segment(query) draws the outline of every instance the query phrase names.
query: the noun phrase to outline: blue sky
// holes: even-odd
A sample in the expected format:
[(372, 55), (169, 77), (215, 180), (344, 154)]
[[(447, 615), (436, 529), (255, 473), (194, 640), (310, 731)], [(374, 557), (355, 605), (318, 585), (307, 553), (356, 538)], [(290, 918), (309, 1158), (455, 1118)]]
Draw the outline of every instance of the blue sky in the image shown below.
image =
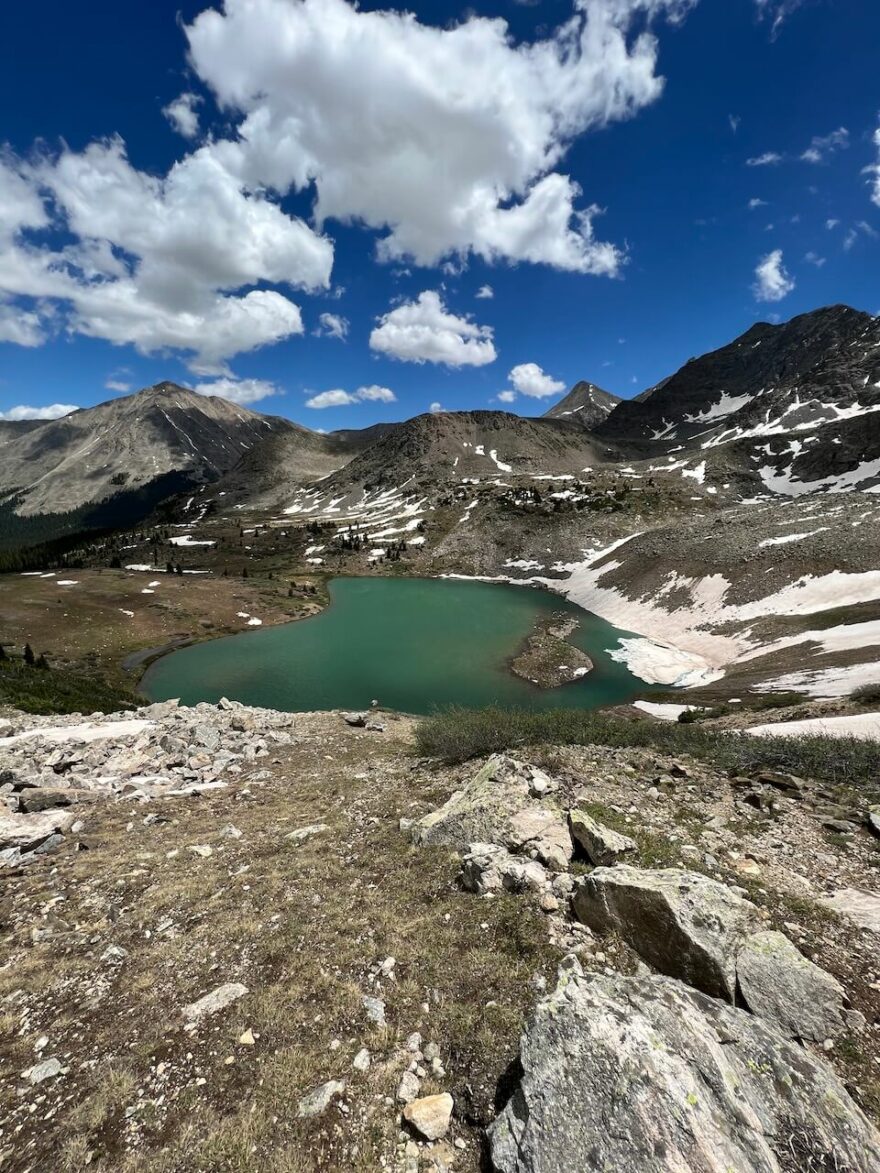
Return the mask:
[(325, 429), (364, 426), (429, 410), (504, 407), (539, 415), (571, 384), (584, 378), (629, 397), (761, 319), (779, 320), (833, 301), (878, 313), (880, 244), (880, 6), (870, 0), (597, 0), (415, 6), (409, 21), (365, 3), (356, 11), (340, 0), (227, 0), (206, 15), (204, 3), (45, 2), (4, 11), (0, 56), (0, 137), (0, 396), (0, 413), (93, 403), (168, 378)]

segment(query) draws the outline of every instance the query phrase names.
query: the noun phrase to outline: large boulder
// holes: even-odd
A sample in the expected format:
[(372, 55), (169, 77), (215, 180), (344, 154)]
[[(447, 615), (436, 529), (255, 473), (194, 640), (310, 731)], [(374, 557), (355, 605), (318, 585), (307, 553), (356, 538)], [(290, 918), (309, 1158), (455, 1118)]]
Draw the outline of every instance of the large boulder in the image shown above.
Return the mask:
[(617, 862), (626, 854), (636, 850), (635, 840), (601, 824), (584, 811), (575, 809), (569, 812), (569, 825), (572, 839), (581, 847), (591, 862), (597, 866), (609, 866)]
[(736, 966), (740, 991), (747, 1007), (754, 1013), (771, 1022), (787, 1037), (823, 1043), (828, 1039), (835, 1039), (847, 1029), (844, 1008), (844, 989), (836, 979), (802, 955), (787, 937), (776, 931), (764, 931), (749, 937), (737, 957)]
[(51, 809), (29, 814), (0, 813), (0, 849), (17, 848), (23, 851), (33, 850), (53, 835), (68, 830), (75, 820), (75, 816), (71, 813), (56, 809)]
[(556, 991), (540, 1002), (521, 1040), (521, 1082), (490, 1130), (491, 1157), (496, 1173), (670, 1173), (788, 1173), (802, 1169), (845, 1169), (853, 1173), (872, 1173), (880, 1167), (880, 1135), (852, 1100), (830, 1066), (780, 1034), (770, 1024), (664, 977), (584, 976), (577, 964), (562, 974)]
[(651, 966), (708, 994), (733, 1002), (736, 988), (736, 957), (746, 938), (763, 927), (756, 907), (721, 884), (697, 873), (676, 869), (646, 870), (622, 865), (598, 868), (581, 880), (573, 895), (572, 908), (578, 919), (600, 933), (615, 931)]
[(551, 870), (558, 872), (566, 870), (573, 854), (573, 843), (564, 819), (558, 810), (544, 806), (521, 810), (511, 818), (506, 840), (509, 847), (516, 851), (533, 855)]
[[(514, 849), (534, 849), (543, 862), (564, 866), (571, 853), (570, 839), (561, 813), (546, 797), (547, 790), (552, 790), (552, 780), (537, 768), (503, 755), (493, 755), (471, 780), (442, 806), (413, 824), (412, 833), (417, 843), (446, 846), (463, 853), (471, 843), (495, 843)], [(535, 783), (544, 796), (538, 802), (533, 796)]]

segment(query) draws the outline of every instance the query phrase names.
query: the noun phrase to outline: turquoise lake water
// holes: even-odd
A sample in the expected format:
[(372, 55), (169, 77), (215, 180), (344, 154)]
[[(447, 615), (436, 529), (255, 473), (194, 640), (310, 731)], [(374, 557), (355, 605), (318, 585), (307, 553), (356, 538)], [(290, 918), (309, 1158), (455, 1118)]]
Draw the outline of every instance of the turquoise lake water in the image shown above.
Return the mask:
[[(221, 638), (172, 652), (151, 665), (140, 687), (153, 700), (178, 697), (186, 703), (219, 700), (222, 695), (251, 705), (294, 711), (366, 708), (374, 698), (388, 708), (420, 715), (452, 703), (473, 707), (497, 704), (534, 709), (561, 707), (588, 708), (625, 701), (648, 687), (606, 654), (627, 634), (547, 591), (471, 581), (372, 577), (334, 579), (329, 585), (331, 606), (309, 619)], [(542, 690), (513, 675), (506, 667), (538, 620), (560, 612), (577, 614), (581, 626), (569, 639), (588, 654), (596, 667), (585, 678), (554, 689)]]

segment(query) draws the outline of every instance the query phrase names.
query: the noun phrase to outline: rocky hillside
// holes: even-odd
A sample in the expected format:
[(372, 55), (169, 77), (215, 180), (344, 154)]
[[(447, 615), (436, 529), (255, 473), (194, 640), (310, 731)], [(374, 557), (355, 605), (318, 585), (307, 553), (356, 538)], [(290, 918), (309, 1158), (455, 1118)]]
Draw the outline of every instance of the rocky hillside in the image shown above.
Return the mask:
[(589, 382), (579, 381), (566, 396), (544, 413), (544, 418), (568, 419), (586, 429), (593, 429), (606, 420), (612, 411), (621, 402), (621, 398)]
[(524, 418), (507, 412), (493, 411), (425, 413), (388, 430), (328, 484), (327, 489), (345, 486), (369, 487), (399, 485), (411, 480), (438, 485), (457, 482), (467, 478), (488, 478), (503, 474), (547, 476), (579, 473), (586, 465), (597, 461), (599, 452), (609, 452), (608, 444), (596, 444), (583, 430), (564, 421)]
[[(876, 794), (841, 781), (833, 786), (783, 769), (769, 741), (755, 738), (739, 772), (713, 764), (706, 733), (699, 758), (671, 751), (670, 727), (630, 710), (611, 749), (599, 744), (527, 748), (450, 766), (415, 756), (427, 743), (409, 719), (393, 714), (281, 714), (226, 702), (183, 709), (172, 702), (106, 717), (34, 718), (10, 711), (0, 731), (0, 867), (4, 876), (0, 1128), (3, 1169), (132, 1173), (259, 1168), (270, 1173), (385, 1169), (392, 1173), (556, 1173), (583, 1168), (586, 1152), (608, 1173), (704, 1171), (723, 1153), (724, 1168), (777, 1173), (836, 1168), (871, 1173), (880, 1165), (879, 999)], [(857, 761), (856, 750), (841, 742), (840, 765)]]
[(266, 416), (215, 397), (205, 397), (171, 383), (161, 383), (130, 396), (115, 399), (55, 420), (35, 424), (8, 437), (1, 433), (0, 498), (20, 516), (63, 513), (137, 491), (154, 499), (217, 479), (237, 464), (244, 453), (273, 435), (300, 436), (306, 443), (311, 433), (277, 417)]
[(797, 496), (816, 491), (871, 487), (880, 482), (880, 431), (875, 417), (880, 408), (880, 319), (844, 306), (834, 306), (799, 316), (781, 325), (757, 324), (728, 346), (688, 362), (678, 372), (635, 399), (621, 403), (596, 429), (598, 434), (632, 445), (633, 455), (687, 451), (711, 460), (727, 458), (758, 477), (763, 487), (781, 495)]

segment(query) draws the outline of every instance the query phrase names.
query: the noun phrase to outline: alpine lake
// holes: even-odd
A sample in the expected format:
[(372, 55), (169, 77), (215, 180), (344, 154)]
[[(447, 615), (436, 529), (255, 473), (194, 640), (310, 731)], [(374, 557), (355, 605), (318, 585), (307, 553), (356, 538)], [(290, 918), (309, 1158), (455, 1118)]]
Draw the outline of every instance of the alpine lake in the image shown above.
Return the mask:
[[(624, 702), (651, 688), (608, 655), (629, 635), (552, 592), (462, 579), (336, 578), (329, 583), (330, 605), (317, 616), (278, 626), (262, 628), (181, 648), (153, 661), (141, 681), (141, 690), (153, 701), (178, 697), (183, 703), (216, 702), (224, 696), (249, 705), (291, 711), (366, 709), (374, 699), (385, 708), (420, 715), (452, 704), (476, 708), (494, 704), (528, 709), (589, 708)], [(567, 641), (589, 655), (594, 669), (580, 678), (554, 688), (541, 688), (514, 674), (509, 665), (539, 624), (560, 615), (576, 617), (578, 625)]]

